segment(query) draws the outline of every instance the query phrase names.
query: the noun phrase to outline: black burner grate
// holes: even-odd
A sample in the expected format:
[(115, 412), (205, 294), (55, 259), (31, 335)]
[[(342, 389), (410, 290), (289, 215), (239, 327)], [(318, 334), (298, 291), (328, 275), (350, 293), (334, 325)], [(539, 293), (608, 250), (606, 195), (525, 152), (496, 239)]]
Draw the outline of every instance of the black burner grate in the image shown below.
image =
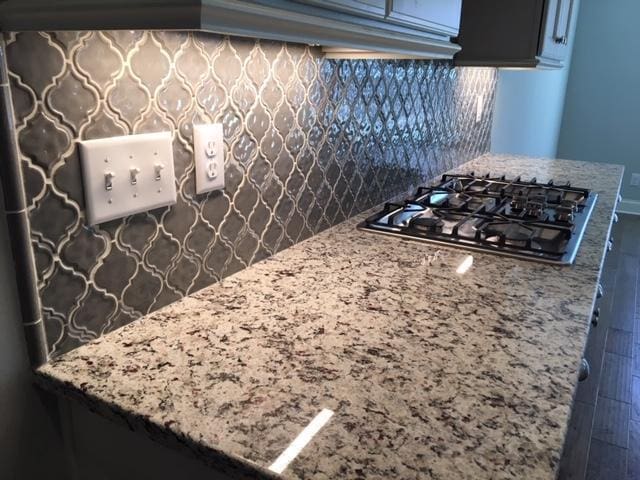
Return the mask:
[(382, 211), (365, 220), (359, 228), (422, 240), (448, 244), (558, 263), (572, 263), (588, 219), (597, 196), (588, 190), (573, 187), (569, 184), (539, 183), (535, 178), (525, 182), (519, 177), (510, 181), (506, 177), (476, 176), (472, 173), (468, 175), (444, 175), (437, 185), (418, 188), (417, 193), (402, 203), (387, 203)]

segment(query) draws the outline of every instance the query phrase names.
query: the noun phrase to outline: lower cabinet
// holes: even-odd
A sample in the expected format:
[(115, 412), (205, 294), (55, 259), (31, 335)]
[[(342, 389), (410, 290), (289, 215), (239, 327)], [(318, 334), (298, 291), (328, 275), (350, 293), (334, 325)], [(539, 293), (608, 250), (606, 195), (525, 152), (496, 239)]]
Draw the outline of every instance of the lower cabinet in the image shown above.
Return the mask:
[(178, 479), (201, 480), (233, 480), (232, 478), (208, 467), (198, 460), (180, 452), (156, 443), (142, 433), (134, 432), (121, 425), (100, 416), (79, 403), (60, 397), (58, 401), (60, 406), (64, 446), (68, 457), (73, 464), (72, 480), (90, 479), (95, 480), (174, 480)]
[(582, 480), (586, 478), (589, 453), (596, 406), (602, 373), (607, 340), (607, 332), (611, 322), (613, 293), (604, 291), (599, 285), (599, 293), (592, 319), (590, 330), (583, 358), (589, 363), (589, 374), (587, 378), (579, 382), (576, 391), (569, 424), (559, 468), (557, 480)]

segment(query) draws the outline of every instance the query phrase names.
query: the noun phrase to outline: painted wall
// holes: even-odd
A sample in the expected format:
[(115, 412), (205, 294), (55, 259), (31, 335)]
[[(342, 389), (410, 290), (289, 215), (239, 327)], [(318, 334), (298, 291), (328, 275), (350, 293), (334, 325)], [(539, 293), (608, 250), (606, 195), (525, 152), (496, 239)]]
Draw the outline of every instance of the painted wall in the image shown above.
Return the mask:
[(13, 264), (4, 209), (0, 205), (0, 478), (4, 480), (22, 480), (41, 479), (60, 480), (67, 479), (60, 430), (56, 420), (56, 407), (54, 399), (34, 387), (32, 383), (32, 375), (27, 354), (17, 297)]
[(580, 13), (565, 109), (558, 150), (560, 156), (570, 158), (598, 162), (608, 162), (624, 164), (627, 168), (622, 191), (623, 199), (640, 202), (640, 188), (629, 186), (631, 172), (640, 172), (640, 37), (637, 32), (640, 15), (640, 2), (636, 0), (584, 0)]
[[(491, 151), (497, 153), (508, 153), (528, 155), (538, 157), (556, 157), (559, 136), (562, 120), (570, 63), (570, 57), (566, 60), (564, 68), (557, 70), (522, 70), (500, 69), (498, 75), (497, 89), (491, 140)], [(571, 49), (575, 33), (577, 14), (574, 18), (571, 28), (569, 49)], [(575, 8), (579, 11), (579, 2), (576, 0)]]

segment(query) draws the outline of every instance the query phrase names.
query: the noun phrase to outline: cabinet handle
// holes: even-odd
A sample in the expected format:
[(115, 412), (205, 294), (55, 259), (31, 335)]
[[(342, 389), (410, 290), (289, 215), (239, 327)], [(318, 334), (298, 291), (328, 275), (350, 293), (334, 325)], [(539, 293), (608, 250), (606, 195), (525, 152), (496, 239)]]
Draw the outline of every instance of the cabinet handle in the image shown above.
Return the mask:
[(564, 34), (559, 36), (558, 32), (560, 19), (562, 8), (562, 2), (568, 0), (558, 0), (559, 2), (557, 6), (556, 16), (554, 28), (554, 33), (553, 38), (556, 44), (568, 45), (568, 37), (571, 24), (572, 15), (573, 9), (573, 0), (569, 0), (569, 7), (568, 9), (566, 23), (564, 27)]
[(590, 366), (588, 362), (585, 358), (583, 358), (580, 365), (578, 379), (581, 382), (587, 379), (590, 373)]
[(596, 308), (593, 313), (592, 316), (591, 322), (594, 327), (598, 325), (599, 321), (600, 313), (600, 309), (598, 308)]

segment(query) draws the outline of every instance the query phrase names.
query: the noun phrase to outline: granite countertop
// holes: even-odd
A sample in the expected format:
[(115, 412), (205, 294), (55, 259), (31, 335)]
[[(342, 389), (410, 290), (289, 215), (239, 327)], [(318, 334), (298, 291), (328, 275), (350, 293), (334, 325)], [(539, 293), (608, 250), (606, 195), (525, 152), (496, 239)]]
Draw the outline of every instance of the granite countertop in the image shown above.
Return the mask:
[[(600, 194), (574, 265), (558, 266), (402, 240), (355, 230), (359, 218), (351, 219), (161, 310), (64, 355), (39, 369), (37, 377), (42, 386), (80, 400), (95, 410), (148, 433), (162, 443), (179, 446), (236, 478), (279, 477), (266, 469), (322, 408), (336, 413), (281, 475), (288, 479), (553, 479), (559, 462), (577, 380), (577, 370), (585, 346), (598, 281), (623, 168), (616, 165), (485, 155), (455, 170), (463, 172), (534, 175), (540, 180), (570, 180), (574, 185), (593, 189)], [(456, 268), (470, 254), (474, 263), (466, 274), (456, 274)]]

